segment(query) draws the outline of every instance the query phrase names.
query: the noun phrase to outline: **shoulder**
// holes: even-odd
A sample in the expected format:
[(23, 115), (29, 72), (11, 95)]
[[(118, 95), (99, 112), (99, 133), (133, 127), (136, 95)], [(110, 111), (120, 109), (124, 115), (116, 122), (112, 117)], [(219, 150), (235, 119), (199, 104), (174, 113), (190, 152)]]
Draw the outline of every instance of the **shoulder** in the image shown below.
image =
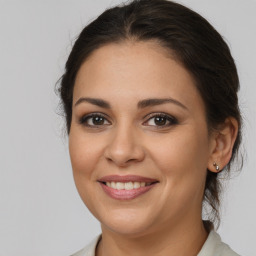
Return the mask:
[[(211, 231), (209, 234), (207, 239), (201, 250), (197, 256), (239, 256), (239, 254), (235, 253), (228, 245), (223, 242), (222, 242), (220, 237), (215, 231)], [(101, 234), (93, 240), (85, 247), (81, 250), (70, 256), (95, 256), (95, 250), (97, 245), (101, 238)]]
[(85, 247), (79, 251), (74, 254), (70, 255), (73, 256), (95, 256), (95, 250), (97, 245), (101, 238), (101, 235), (98, 236), (94, 239)]
[(220, 237), (216, 232), (212, 230), (209, 234), (207, 239), (200, 252), (198, 255), (199, 256), (240, 256), (232, 250), (228, 245), (223, 242), (222, 241)]

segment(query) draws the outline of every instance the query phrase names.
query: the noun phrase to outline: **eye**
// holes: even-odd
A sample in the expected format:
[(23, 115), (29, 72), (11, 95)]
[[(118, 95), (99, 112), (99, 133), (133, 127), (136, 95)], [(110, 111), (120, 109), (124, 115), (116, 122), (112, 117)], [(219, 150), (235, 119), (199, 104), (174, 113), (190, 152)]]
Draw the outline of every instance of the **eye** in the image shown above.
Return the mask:
[(84, 125), (90, 127), (92, 127), (97, 126), (95, 127), (109, 125), (111, 124), (106, 118), (104, 115), (98, 113), (94, 113), (92, 114), (86, 115), (81, 118), (79, 122)]
[(155, 126), (160, 128), (162, 127), (166, 127), (177, 124), (177, 119), (169, 115), (162, 113), (152, 113), (149, 118), (148, 118), (146, 122), (142, 123), (145, 125), (151, 126)]

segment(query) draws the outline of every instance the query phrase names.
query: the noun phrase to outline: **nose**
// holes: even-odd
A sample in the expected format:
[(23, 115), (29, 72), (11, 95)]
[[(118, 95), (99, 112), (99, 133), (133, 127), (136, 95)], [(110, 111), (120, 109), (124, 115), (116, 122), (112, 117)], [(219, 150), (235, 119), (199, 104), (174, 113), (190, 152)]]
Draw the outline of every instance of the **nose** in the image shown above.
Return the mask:
[(107, 160), (114, 163), (118, 166), (121, 167), (125, 167), (133, 163), (141, 162), (145, 158), (145, 154), (141, 141), (139, 134), (131, 128), (124, 127), (120, 127), (115, 129), (110, 137), (110, 141), (105, 149), (104, 155)]

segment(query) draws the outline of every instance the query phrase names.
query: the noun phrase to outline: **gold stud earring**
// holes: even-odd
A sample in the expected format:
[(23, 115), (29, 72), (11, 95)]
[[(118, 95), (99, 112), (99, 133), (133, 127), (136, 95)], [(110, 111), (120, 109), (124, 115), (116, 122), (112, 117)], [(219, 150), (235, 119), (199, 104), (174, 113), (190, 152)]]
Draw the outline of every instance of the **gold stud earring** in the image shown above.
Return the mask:
[(215, 162), (214, 161), (213, 165), (215, 168), (218, 173), (220, 170), (220, 169), (219, 165)]

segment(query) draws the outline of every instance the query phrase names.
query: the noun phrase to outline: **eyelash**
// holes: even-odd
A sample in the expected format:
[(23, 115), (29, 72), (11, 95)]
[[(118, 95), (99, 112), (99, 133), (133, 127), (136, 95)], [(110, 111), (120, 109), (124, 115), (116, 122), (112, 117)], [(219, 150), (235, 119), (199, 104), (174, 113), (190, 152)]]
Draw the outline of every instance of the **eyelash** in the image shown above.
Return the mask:
[(108, 120), (105, 115), (104, 115), (100, 113), (94, 113), (86, 115), (81, 118), (80, 117), (79, 123), (88, 127), (96, 127), (96, 128), (101, 126), (103, 125), (90, 125), (88, 124), (88, 120), (91, 118), (99, 117), (104, 119), (104, 123), (107, 119)]
[[(151, 119), (158, 118), (165, 118), (166, 120), (169, 124), (159, 125), (150, 125), (148, 126), (153, 126), (157, 128), (158, 129), (165, 128), (174, 125), (178, 124), (178, 120), (174, 117), (164, 113), (152, 113), (145, 117), (147, 117), (147, 120), (142, 124), (148, 123)], [(100, 113), (93, 113), (84, 116), (81, 118), (80, 118), (79, 122), (80, 124), (90, 128), (101, 128), (99, 127), (106, 125), (104, 124), (98, 125), (94, 125), (88, 124), (88, 119), (89, 121), (92, 117), (93, 118), (99, 117), (103, 119), (103, 121), (104, 123), (107, 119), (107, 122), (110, 123), (106, 117), (106, 116)], [(110, 124), (106, 124), (108, 125)]]
[[(174, 117), (169, 115), (170, 114), (160, 113), (152, 113), (147, 116), (147, 121), (142, 124), (144, 124), (148, 122), (152, 119), (157, 118), (165, 118), (167, 123), (168, 121), (169, 123), (170, 124), (158, 125), (153, 125), (159, 129), (164, 128), (174, 125), (178, 124), (178, 120)], [(152, 124), (151, 126), (153, 126)]]

